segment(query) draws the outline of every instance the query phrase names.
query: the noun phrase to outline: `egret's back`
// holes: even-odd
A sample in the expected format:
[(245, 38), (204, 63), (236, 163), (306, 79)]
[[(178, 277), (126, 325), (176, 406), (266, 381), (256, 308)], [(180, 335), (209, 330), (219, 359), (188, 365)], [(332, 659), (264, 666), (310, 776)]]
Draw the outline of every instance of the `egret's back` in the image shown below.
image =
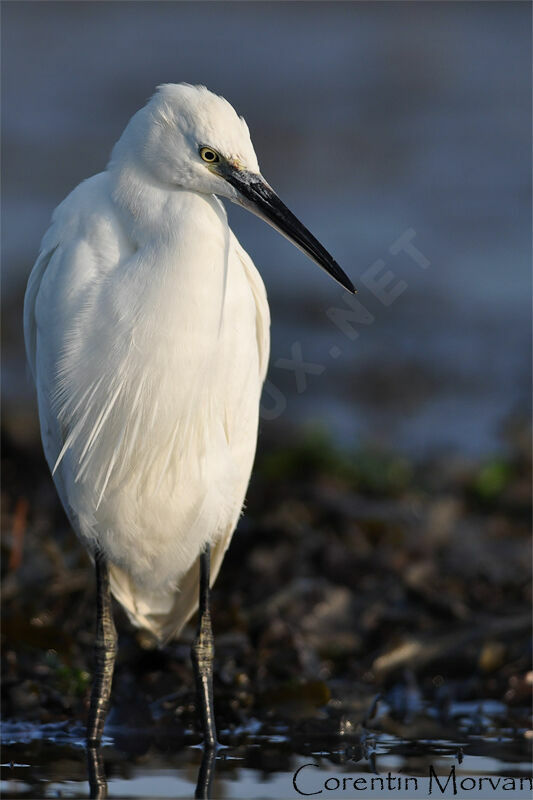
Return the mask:
[(213, 581), (242, 508), (255, 450), (260, 393), (268, 357), (268, 309), (263, 284), (252, 263), (228, 228), (225, 212), (216, 197), (183, 191), (163, 200), (157, 187), (142, 188), (150, 208), (159, 207), (165, 233), (155, 240), (146, 229), (134, 236), (130, 208), (118, 200), (118, 189), (107, 171), (80, 185), (57, 210), (29, 282), (25, 302), (25, 334), (28, 356), (37, 388), (43, 445), (61, 499), (75, 530), (92, 552), (99, 546), (109, 560), (112, 590), (135, 622), (163, 638), (178, 632), (196, 607), (198, 553), (207, 542), (213, 544)]

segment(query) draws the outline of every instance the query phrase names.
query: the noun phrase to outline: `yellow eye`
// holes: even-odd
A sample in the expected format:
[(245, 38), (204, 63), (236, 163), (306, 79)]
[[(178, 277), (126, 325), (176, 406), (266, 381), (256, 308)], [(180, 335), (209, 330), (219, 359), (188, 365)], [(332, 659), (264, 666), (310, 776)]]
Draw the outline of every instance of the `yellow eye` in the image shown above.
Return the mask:
[(215, 163), (219, 162), (220, 158), (217, 152), (212, 149), (208, 147), (201, 147), (199, 151), (200, 156), (205, 162), (210, 163)]

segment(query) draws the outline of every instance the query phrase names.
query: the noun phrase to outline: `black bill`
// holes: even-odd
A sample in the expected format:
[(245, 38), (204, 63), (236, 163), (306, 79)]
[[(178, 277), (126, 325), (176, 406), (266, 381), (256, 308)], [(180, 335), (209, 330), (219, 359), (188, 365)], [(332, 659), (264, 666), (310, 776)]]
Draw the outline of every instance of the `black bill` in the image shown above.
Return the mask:
[(221, 172), (222, 177), (238, 190), (241, 200), (241, 204), (272, 226), (305, 253), (347, 290), (352, 293), (357, 293), (351, 281), (345, 273), (320, 243), (283, 203), (269, 184), (258, 175), (242, 170), (231, 168)]

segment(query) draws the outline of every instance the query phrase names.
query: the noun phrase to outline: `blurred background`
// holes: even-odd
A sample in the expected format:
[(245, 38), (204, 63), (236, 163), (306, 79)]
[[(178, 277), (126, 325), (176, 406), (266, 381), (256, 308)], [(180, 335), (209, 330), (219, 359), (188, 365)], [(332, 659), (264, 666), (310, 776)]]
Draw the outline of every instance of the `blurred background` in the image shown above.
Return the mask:
[[(529, 393), (530, 273), (530, 54), (529, 10), (521, 3), (327, 3), (45, 3), (4, 3), (3, 90), (3, 277), (4, 361), (3, 399), (6, 424), (17, 437), (36, 437), (36, 416), (24, 362), (20, 319), (24, 286), (54, 207), (83, 179), (105, 168), (110, 151), (129, 119), (161, 82), (200, 82), (229, 99), (248, 122), (263, 172), (285, 201), (329, 249), (359, 287), (359, 300), (375, 318), (372, 325), (356, 325), (361, 335), (352, 342), (334, 326), (325, 311), (342, 304), (342, 291), (282, 238), (243, 210), (230, 207), (231, 224), (261, 269), (271, 301), (273, 347), (263, 430), (289, 428), (318, 420), (337, 441), (354, 444), (378, 442), (421, 457), (440, 447), (477, 455), (499, 447), (501, 426), (511, 414), (527, 413)], [(360, 277), (378, 258), (408, 287), (387, 309), (366, 288)], [(294, 373), (276, 366), (277, 358), (291, 358), (292, 343), (300, 341), (303, 359), (326, 367), (320, 375), (308, 375), (307, 389), (298, 395)], [(389, 248), (408, 228), (415, 231), (414, 243), (432, 264), (423, 271), (407, 254), (390, 255)], [(329, 352), (336, 345), (342, 352), (335, 360)]]
[[(201, 83), (226, 97), (247, 120), (264, 176), (356, 282), (363, 311), (349, 336), (334, 323), (346, 305), (344, 292), (269, 227), (235, 206), (228, 209), (232, 227), (261, 270), (272, 309), (272, 355), (261, 415), (258, 455), (246, 511), (216, 586), (214, 602), (220, 663), (217, 679), (224, 725), (279, 712), (284, 721), (324, 713), (337, 733), (341, 712), (356, 720), (377, 684), (389, 692), (387, 710), (376, 725), (392, 737), (461, 740), (492, 725), (527, 729), (521, 709), (529, 689), (529, 629), (531, 194), (531, 6), (520, 2), (335, 3), (13, 2), (3, 2), (2, 436), (3, 440), (4, 685), (7, 717), (43, 725), (83, 718), (88, 689), (94, 594), (89, 564), (62, 516), (41, 452), (36, 408), (23, 353), (22, 306), (25, 284), (54, 208), (82, 179), (102, 170), (127, 121), (161, 82)], [(185, 644), (155, 656), (118, 615), (125, 651), (117, 670), (118, 697), (132, 697), (130, 681), (150, 704), (173, 691), (173, 721), (194, 726), (192, 686)], [(376, 261), (402, 292), (385, 306), (368, 287)], [(497, 698), (496, 712), (481, 719), (456, 704)], [(28, 741), (13, 727), (14, 757), (28, 761)], [(278, 360), (300, 359), (315, 367), (301, 376)], [(526, 739), (519, 732), (516, 748), (500, 758), (521, 763)], [(416, 258), (394, 245), (405, 234), (420, 253)], [(429, 730), (424, 702), (446, 721)], [(287, 759), (277, 754), (262, 770), (288, 769)]]

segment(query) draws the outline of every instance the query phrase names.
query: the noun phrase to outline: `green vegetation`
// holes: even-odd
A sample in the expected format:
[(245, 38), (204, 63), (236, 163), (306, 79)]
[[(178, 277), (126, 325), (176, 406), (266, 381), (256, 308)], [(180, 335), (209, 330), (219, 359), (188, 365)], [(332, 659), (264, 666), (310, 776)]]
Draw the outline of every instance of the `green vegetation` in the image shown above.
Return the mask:
[(413, 478), (413, 469), (407, 459), (401, 456), (375, 449), (365, 448), (352, 452), (335, 446), (325, 431), (321, 429), (311, 429), (304, 432), (299, 440), (286, 447), (277, 447), (263, 455), (259, 460), (257, 470), (266, 480), (302, 481), (320, 478), (339, 481), (349, 488), (362, 493), (374, 495), (395, 495), (405, 490)]

